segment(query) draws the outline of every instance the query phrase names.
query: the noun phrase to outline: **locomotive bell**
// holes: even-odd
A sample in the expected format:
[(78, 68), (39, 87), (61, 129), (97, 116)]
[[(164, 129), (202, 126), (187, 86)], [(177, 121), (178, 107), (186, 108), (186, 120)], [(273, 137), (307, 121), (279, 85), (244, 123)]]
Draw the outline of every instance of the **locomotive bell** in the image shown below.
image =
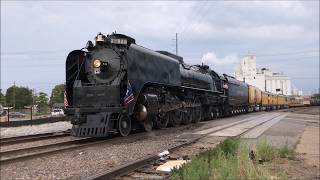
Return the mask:
[(100, 32), (99, 32), (95, 39), (97, 44), (99, 42), (104, 42), (105, 40), (105, 36)]
[(146, 119), (147, 115), (147, 109), (144, 105), (140, 104), (139, 104), (137, 108), (137, 111), (135, 112), (135, 116), (137, 120), (142, 121)]

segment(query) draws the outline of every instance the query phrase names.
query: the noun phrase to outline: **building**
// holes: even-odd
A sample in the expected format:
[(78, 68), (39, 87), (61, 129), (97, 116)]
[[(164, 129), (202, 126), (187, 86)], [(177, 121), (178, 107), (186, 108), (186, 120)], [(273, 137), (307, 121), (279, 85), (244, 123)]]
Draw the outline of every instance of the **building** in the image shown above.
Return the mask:
[(288, 76), (287, 76), (282, 73), (277, 73), (273, 72), (269, 69), (265, 68), (259, 69), (256, 64), (256, 56), (252, 54), (248, 54), (241, 58), (240, 63), (236, 66), (235, 71), (235, 78), (246, 83), (257, 87), (264, 91), (265, 91), (277, 94), (291, 95), (291, 82)]

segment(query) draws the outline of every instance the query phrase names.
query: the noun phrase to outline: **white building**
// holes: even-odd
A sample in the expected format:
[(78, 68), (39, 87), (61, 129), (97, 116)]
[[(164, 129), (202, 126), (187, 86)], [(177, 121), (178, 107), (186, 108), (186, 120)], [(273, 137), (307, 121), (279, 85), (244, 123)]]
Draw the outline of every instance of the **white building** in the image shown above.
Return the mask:
[(282, 73), (275, 73), (270, 70), (265, 68), (259, 69), (257, 68), (256, 63), (256, 56), (252, 54), (244, 56), (241, 60), (239, 64), (236, 66), (235, 73), (235, 78), (241, 81), (243, 81), (249, 84), (259, 88), (264, 91), (270, 92), (278, 94), (291, 95), (291, 82), (289, 78), (285, 75)]

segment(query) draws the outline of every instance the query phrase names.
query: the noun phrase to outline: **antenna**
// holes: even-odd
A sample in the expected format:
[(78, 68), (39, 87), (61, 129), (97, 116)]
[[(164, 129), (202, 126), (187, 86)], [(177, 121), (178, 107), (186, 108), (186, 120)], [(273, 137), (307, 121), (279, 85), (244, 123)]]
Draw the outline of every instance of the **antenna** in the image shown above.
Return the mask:
[(178, 55), (178, 34), (177, 32), (175, 36), (176, 46), (176, 55)]

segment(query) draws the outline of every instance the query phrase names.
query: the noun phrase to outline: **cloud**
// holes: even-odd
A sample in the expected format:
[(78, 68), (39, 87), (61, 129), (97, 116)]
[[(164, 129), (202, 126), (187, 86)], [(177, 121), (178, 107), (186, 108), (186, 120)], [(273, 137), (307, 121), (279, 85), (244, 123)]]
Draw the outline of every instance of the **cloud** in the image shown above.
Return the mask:
[[(99, 1), (86, 2), (80, 1), (73, 2), (65, 1), (3, 1), (1, 5), (1, 59), (2, 63), (1, 70), (2, 89), (8, 88), (3, 82), (12, 82), (16, 80), (23, 82), (31, 81), (34, 83), (53, 80), (64, 82), (64, 65), (67, 54), (72, 50), (84, 47), (87, 40), (92, 40), (96, 33), (100, 32), (108, 34), (114, 31), (132, 36), (138, 44), (150, 49), (173, 51), (175, 47), (173, 39), (177, 31), (179, 42), (179, 55), (183, 56), (186, 62), (192, 64), (199, 64), (201, 60), (211, 65), (217, 65), (212, 68), (222, 73), (233, 73), (233, 64), (238, 61), (237, 54), (242, 55), (249, 51), (258, 54), (269, 54), (285, 52), (293, 52), (301, 50), (319, 49), (319, 1), (239, 1), (235, 2), (225, 1), (202, 1), (198, 2), (182, 1), (161, 1), (153, 2), (137, 1), (133, 2)], [(303, 66), (318, 72), (318, 64), (306, 64), (301, 61), (292, 62), (292, 66), (299, 67)], [(303, 76), (309, 72), (302, 69), (280, 68), (296, 76)], [(312, 84), (310, 80), (305, 80), (308, 85), (300, 83), (302, 87), (313, 89), (319, 84)], [(268, 65), (271, 69), (275, 66), (286, 67), (286, 62), (273, 63), (268, 61)], [(35, 70), (47, 71), (52, 74), (46, 73), (36, 77), (31, 77)], [(319, 62), (314, 57), (314, 62)], [(47, 87), (41, 84), (43, 88)]]
[(202, 63), (209, 64), (218, 65), (222, 65), (235, 64), (238, 60), (238, 56), (234, 54), (225, 55), (227, 56), (221, 58), (217, 57), (217, 55), (213, 52), (207, 52), (209, 53), (205, 53), (202, 57)]

